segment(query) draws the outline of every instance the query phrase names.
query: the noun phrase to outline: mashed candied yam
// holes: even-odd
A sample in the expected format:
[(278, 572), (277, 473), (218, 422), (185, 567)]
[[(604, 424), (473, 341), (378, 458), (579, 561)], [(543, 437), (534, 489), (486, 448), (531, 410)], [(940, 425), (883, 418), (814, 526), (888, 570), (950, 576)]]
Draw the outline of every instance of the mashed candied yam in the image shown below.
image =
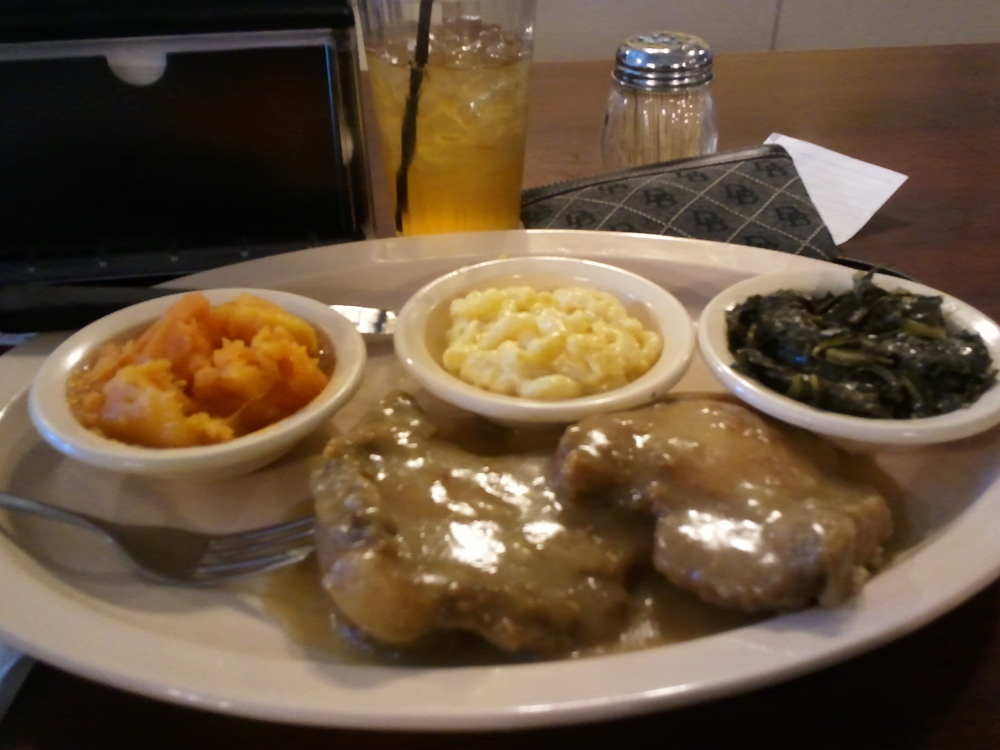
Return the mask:
[(183, 297), (138, 338), (122, 344), (103, 345), (93, 363), (70, 376), (66, 393), (72, 410), (81, 424), (109, 438), (147, 447), (182, 447), (222, 442), (273, 424), (301, 409), (325, 388), (328, 378), (319, 365), (317, 335), (311, 325), (270, 302), (248, 294), (214, 308), (199, 292)]
[(320, 350), (315, 330), (309, 323), (287, 311), (276, 303), (245, 293), (234, 300), (220, 305), (213, 310), (213, 315), (221, 329), (221, 333), (225, 338), (249, 342), (263, 329), (283, 329), (291, 338), (305, 346), (309, 355), (316, 356)]
[(557, 400), (599, 393), (626, 385), (648, 371), (659, 357), (663, 344), (658, 334), (645, 329), (640, 321), (630, 315), (618, 299), (608, 293), (576, 287), (542, 291), (522, 286), (496, 289), (477, 290), (451, 302), (452, 325), (448, 331), (442, 361), (444, 368), (468, 383), (492, 392), (541, 400)]
[(214, 351), (211, 364), (196, 372), (192, 385), (193, 395), (206, 410), (218, 414), (231, 414), (246, 402), (263, 398), (280, 376), (277, 363), (262, 357), (242, 340), (225, 340), (219, 348)]
[(166, 311), (163, 315), (134, 342), (134, 360), (138, 362), (162, 359), (168, 360), (174, 373), (186, 380), (191, 378), (195, 372), (210, 362), (213, 350), (220, 337), (221, 329), (213, 319), (209, 302), (202, 294), (191, 294), (183, 297)]
[(154, 447), (177, 447), (203, 445), (225, 441), (234, 438), (234, 431), (223, 419), (195, 410), (195, 405), (182, 389), (182, 383), (172, 371), (170, 360), (157, 359), (140, 364), (131, 364), (120, 368), (104, 387), (98, 423), (101, 433), (107, 437), (128, 443)]
[(194, 397), (208, 412), (216, 414), (231, 414), (241, 433), (253, 431), (290, 415), (307, 404), (326, 386), (327, 378), (314, 363), (305, 346), (283, 328), (261, 328), (248, 344), (238, 340), (227, 340), (214, 352), (212, 364), (197, 373), (192, 388)]

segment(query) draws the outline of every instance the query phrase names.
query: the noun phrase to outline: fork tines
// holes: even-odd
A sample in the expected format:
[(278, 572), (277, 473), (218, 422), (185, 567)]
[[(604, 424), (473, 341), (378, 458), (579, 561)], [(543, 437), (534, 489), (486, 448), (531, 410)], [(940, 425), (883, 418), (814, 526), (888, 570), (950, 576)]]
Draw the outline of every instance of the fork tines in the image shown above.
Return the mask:
[(304, 559), (313, 551), (314, 517), (305, 517), (280, 525), (222, 536), (211, 540), (200, 559), (193, 574), (194, 579), (206, 582), (214, 579), (229, 578), (240, 575), (265, 571)]

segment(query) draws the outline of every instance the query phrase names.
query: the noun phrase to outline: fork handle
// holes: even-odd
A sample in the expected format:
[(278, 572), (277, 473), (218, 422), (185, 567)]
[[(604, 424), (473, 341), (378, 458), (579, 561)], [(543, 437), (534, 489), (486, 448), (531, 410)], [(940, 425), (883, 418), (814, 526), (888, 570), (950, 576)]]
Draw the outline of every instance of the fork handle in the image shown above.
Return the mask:
[(75, 525), (103, 534), (104, 530), (95, 521), (85, 514), (74, 512), (36, 500), (21, 497), (0, 491), (0, 508), (24, 512)]

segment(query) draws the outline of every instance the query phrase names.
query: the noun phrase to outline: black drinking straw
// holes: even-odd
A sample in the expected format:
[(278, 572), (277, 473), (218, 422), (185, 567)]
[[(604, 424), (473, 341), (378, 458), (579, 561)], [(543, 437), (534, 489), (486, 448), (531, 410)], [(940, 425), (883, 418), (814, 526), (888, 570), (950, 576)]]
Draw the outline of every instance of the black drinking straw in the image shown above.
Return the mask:
[(417, 34), (414, 56), (414, 64), (410, 72), (409, 90), (402, 121), (401, 142), (401, 161), (396, 177), (396, 202), (395, 219), (396, 231), (403, 232), (403, 214), (407, 211), (408, 199), (408, 171), (415, 152), (418, 100), (425, 67), (428, 59), (431, 16), (433, 0), (420, 0)]

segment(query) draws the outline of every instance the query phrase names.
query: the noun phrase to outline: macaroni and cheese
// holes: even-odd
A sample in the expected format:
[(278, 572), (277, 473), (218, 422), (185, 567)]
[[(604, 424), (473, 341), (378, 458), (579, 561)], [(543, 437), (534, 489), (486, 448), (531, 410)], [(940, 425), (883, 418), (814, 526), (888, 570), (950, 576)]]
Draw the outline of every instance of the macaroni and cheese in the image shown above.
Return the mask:
[(446, 370), (466, 382), (492, 392), (538, 400), (560, 400), (600, 393), (625, 385), (648, 371), (660, 356), (663, 344), (659, 334), (644, 328), (639, 320), (629, 315), (620, 301), (610, 293), (584, 288), (563, 288), (542, 292), (526, 286), (475, 291), (450, 303), (451, 325), (447, 333), (442, 363)]

